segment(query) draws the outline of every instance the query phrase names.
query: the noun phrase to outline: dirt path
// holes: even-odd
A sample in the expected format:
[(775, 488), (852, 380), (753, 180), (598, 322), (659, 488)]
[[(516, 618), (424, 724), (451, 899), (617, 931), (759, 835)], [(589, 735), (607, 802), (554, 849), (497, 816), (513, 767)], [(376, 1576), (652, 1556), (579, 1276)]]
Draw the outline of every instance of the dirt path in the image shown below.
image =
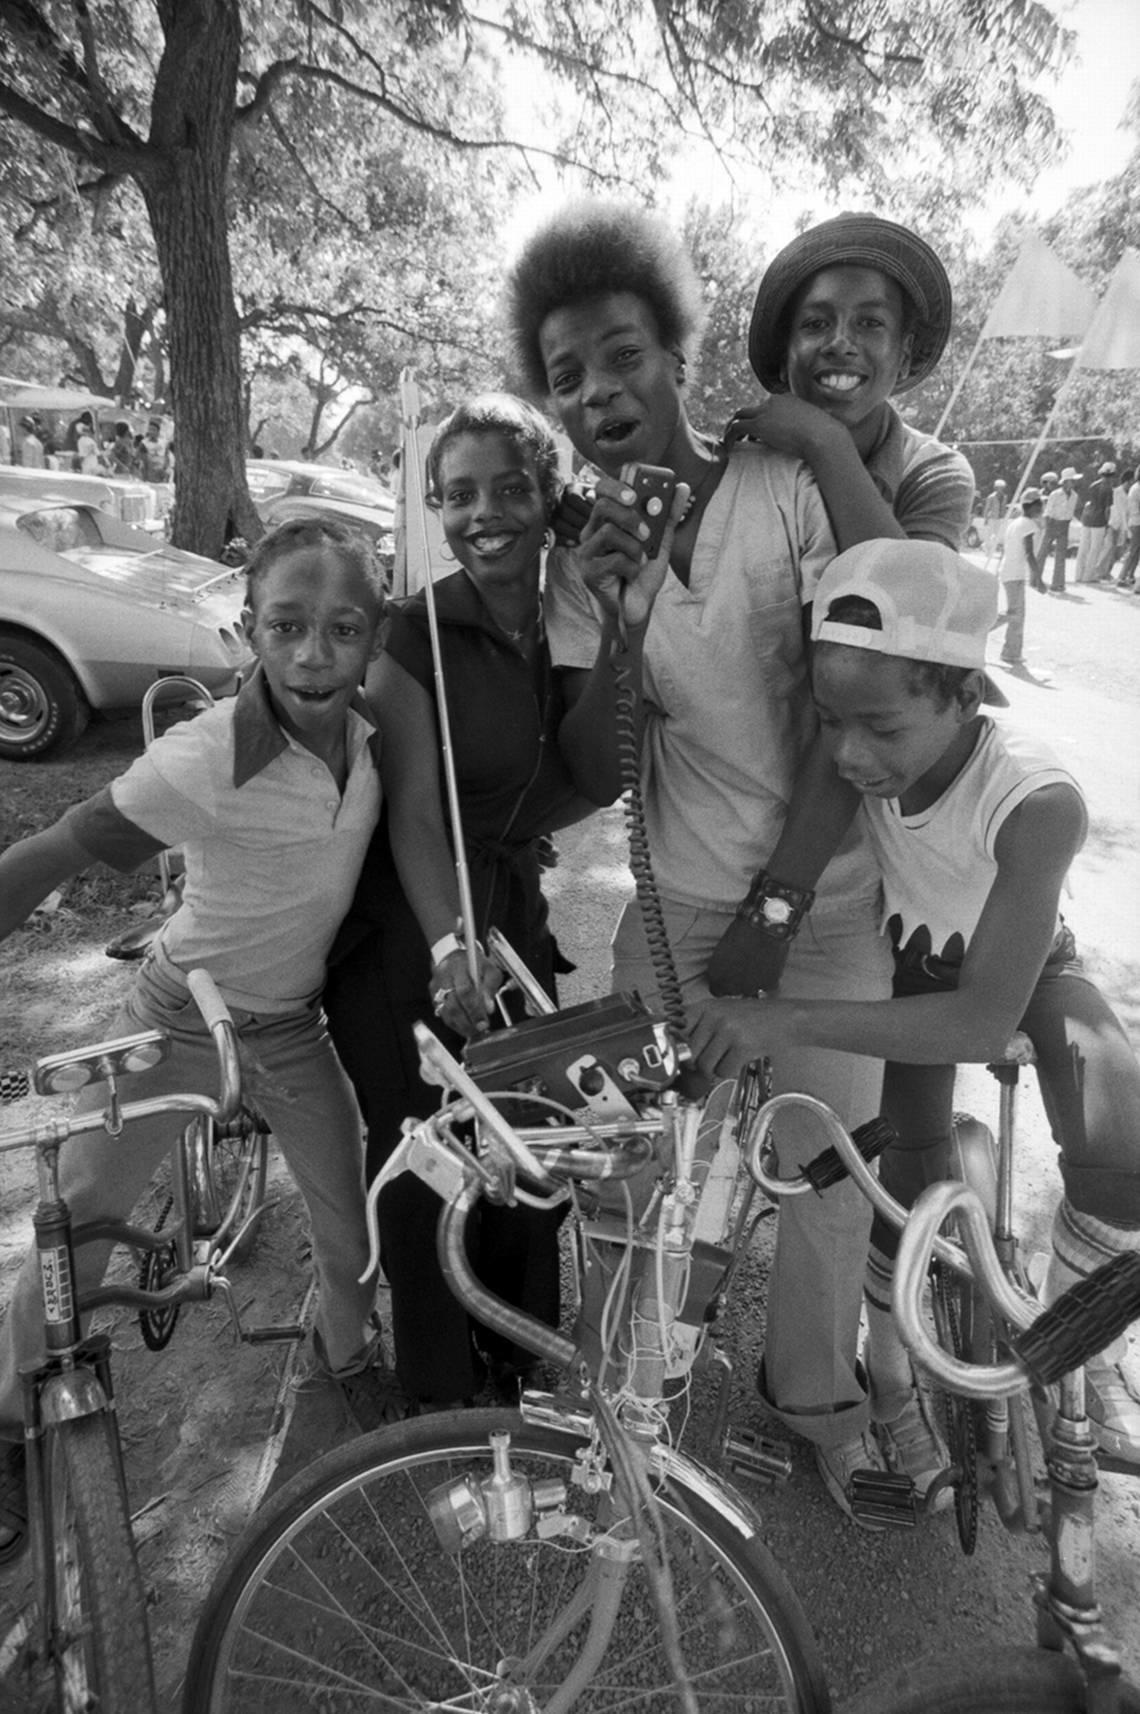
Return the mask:
[[(336, 1398), (289, 1373), (289, 1349), (236, 1347), (220, 1305), (186, 1312), (168, 1354), (147, 1353), (132, 1318), (121, 1313), (112, 1322), (123, 1434), (152, 1612), (163, 1708), (175, 1711), (189, 1636), (202, 1595), (267, 1475), (285, 1405), (298, 1395), (280, 1469), (289, 1472), (349, 1433)], [(793, 1480), (776, 1492), (752, 1492), (764, 1519), (764, 1538), (790, 1576), (815, 1626), (830, 1683), (839, 1696), (919, 1653), (1031, 1638), (1028, 1579), (1043, 1560), (1039, 1541), (1010, 1538), (986, 1512), (976, 1557), (962, 1558), (951, 1525), (941, 1520), (910, 1535), (867, 1536), (845, 1521), (824, 1494), (804, 1450), (793, 1448)], [(1140, 840), (1140, 748), (1135, 741), (1140, 692), (1140, 602), (1095, 588), (1031, 605), (1028, 635), (1030, 673), (1007, 679), (1014, 717), (1038, 725), (1087, 785), (1093, 818), (1089, 843), (1074, 869), (1070, 916), (1086, 953), (1140, 1046), (1140, 912), (1136, 850)], [(101, 953), (131, 900), (154, 888), (146, 876), (126, 884), (103, 877), (73, 885), (60, 910), (0, 949), (0, 1064), (97, 1037), (130, 976)], [(563, 991), (565, 1003), (605, 991), (605, 941), (627, 887), (620, 814), (612, 812), (560, 838), (564, 861), (549, 879), (560, 939), (580, 970)], [(119, 772), (138, 749), (134, 723), (94, 727), (72, 759), (33, 769), (0, 764), (3, 845)], [(239, 1299), (255, 1321), (287, 1321), (302, 1309), (307, 1280), (305, 1232), (295, 1195), (282, 1173), (253, 1261), (240, 1270)], [(1106, 1611), (1124, 1641), (1128, 1670), (1140, 1682), (1140, 1484), (1109, 1475), (1102, 1484), (1099, 1543)], [(747, 1426), (762, 1426), (751, 1384), (762, 1340), (771, 1222), (762, 1228), (741, 1278), (730, 1324), (734, 1415)], [(1057, 1186), (1052, 1146), (1035, 1093), (1026, 1103), (1020, 1216), (1031, 1247), (1042, 1244)], [(26, 1157), (0, 1156), (0, 1303), (26, 1240), (31, 1177)], [(12, 1574), (0, 1580), (0, 1707), (17, 1714), (46, 1706), (9, 1665), (28, 1586)], [(984, 1072), (972, 1071), (963, 1079), (963, 1103), (982, 1113), (993, 1108)], [(711, 1408), (709, 1381), (698, 1382), (698, 1422)]]

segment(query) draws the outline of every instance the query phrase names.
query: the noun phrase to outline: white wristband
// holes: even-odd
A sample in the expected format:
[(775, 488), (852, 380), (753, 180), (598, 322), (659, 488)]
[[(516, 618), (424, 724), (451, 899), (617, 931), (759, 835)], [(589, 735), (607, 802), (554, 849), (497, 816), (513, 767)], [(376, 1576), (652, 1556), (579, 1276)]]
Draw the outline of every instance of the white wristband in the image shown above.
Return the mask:
[(462, 950), (462, 944), (457, 934), (452, 932), (439, 938), (430, 948), (430, 957), (433, 968), (439, 965), (442, 961), (456, 952)]

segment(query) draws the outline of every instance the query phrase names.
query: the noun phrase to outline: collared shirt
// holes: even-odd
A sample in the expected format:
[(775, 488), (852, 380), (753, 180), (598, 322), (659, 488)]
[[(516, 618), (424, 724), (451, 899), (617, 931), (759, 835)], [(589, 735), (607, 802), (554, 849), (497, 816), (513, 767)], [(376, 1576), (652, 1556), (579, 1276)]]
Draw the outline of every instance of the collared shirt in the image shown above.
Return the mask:
[(129, 872), (164, 848), (181, 847), (186, 875), (183, 902), (161, 931), (162, 949), (179, 969), (207, 968), (229, 1004), (258, 1013), (288, 1012), (311, 1001), (323, 985), (326, 955), (350, 901), (381, 801), (372, 722), (354, 709), (349, 711), (346, 732), (348, 776), (343, 795), (325, 762), (295, 742), (276, 722), (259, 669), (238, 694), (162, 735), (119, 779), (64, 817), (72, 836), (95, 858)]
[(888, 403), (884, 409), (884, 426), (874, 447), (864, 461), (873, 481), (908, 537), (941, 542), (957, 550), (962, 547), (972, 511), (975, 484), (972, 470), (964, 455), (905, 423), (895, 408)]
[(1075, 490), (1068, 491), (1062, 486), (1052, 491), (1045, 501), (1043, 516), (1054, 521), (1072, 521), (1078, 504), (1078, 497)]

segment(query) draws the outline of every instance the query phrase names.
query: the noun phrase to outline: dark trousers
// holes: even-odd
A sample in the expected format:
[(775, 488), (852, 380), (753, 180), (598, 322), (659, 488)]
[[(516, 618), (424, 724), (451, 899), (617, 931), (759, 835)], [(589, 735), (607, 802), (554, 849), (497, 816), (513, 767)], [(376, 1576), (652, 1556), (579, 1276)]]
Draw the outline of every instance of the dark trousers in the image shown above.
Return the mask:
[[(370, 1183), (399, 1142), (404, 1118), (425, 1118), (438, 1109), (441, 1091), (421, 1082), (412, 1021), (426, 1021), (458, 1058), (463, 1042), (440, 1027), (430, 1008), (428, 948), (396, 877), (383, 821), (366, 860), (367, 877), (357, 898), (367, 912), (345, 922), (323, 996), (332, 1040), (355, 1089), (367, 1127), (367, 1178)], [(440, 1197), (413, 1174), (405, 1173), (386, 1187), (378, 1203), (382, 1267), (390, 1287), (396, 1367), (400, 1381), (412, 1397), (440, 1404), (472, 1396), (483, 1382), (483, 1356), (493, 1364), (526, 1365), (532, 1356), (472, 1321), (447, 1286), (435, 1254)], [(468, 1221), (469, 1259), (478, 1279), (497, 1296), (555, 1327), (560, 1315), (558, 1229), (565, 1209), (498, 1208), (481, 1201)], [(554, 990), (555, 943), (546, 930), (537, 866), (521, 856), (508, 875), (496, 858), (483, 862), (472, 852), (472, 889), (479, 923), (488, 900), (498, 894), (497, 923), (551, 994)]]
[[(1140, 1228), (1140, 1065), (1122, 1027), (1098, 988), (1084, 976), (1071, 935), (1066, 929), (1044, 967), (1019, 1027), (1033, 1042), (1037, 1056), (1036, 1068), (1046, 1114), (1058, 1148), (1066, 1196), (1075, 1208), (1111, 1225)], [(893, 1126), (899, 1139), (881, 1156), (881, 1181), (896, 1199), (909, 1208), (926, 1185), (948, 1177), (956, 1067), (888, 1064), (884, 1072), (883, 1113)], [(941, 992), (957, 987), (957, 975), (940, 962), (935, 976), (914, 968), (896, 969), (895, 997)], [(872, 1230), (871, 1247), (889, 1258), (897, 1252), (898, 1233), (877, 1215)]]

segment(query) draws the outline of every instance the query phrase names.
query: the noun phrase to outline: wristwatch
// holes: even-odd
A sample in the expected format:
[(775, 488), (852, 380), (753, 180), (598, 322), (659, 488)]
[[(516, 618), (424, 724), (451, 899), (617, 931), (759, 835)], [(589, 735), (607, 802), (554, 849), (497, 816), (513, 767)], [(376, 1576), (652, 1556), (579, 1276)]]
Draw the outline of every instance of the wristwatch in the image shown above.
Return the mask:
[(776, 940), (787, 941), (794, 937), (814, 900), (814, 891), (781, 881), (761, 869), (754, 878), (747, 896), (737, 910), (737, 916), (754, 928)]
[(774, 930), (786, 930), (791, 922), (795, 912), (793, 905), (785, 898), (781, 896), (770, 895), (762, 898), (758, 903), (758, 914), (764, 926)]

